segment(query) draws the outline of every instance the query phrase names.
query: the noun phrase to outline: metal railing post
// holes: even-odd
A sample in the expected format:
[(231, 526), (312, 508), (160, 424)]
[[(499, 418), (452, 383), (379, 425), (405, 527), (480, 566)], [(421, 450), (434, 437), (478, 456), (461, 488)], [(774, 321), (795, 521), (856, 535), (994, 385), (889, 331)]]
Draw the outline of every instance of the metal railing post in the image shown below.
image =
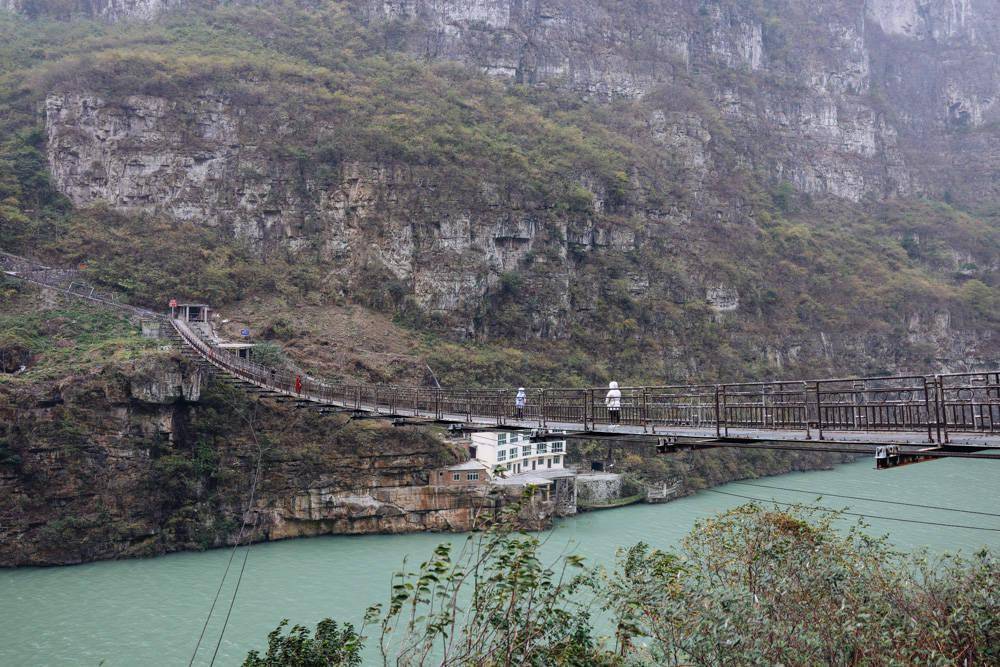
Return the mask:
[(540, 428), (546, 427), (547, 423), (547, 417), (546, 396), (547, 390), (542, 388), (540, 399), (540, 414), (539, 416)]
[[(997, 428), (997, 423), (995, 407), (1000, 411), (1000, 373), (995, 373), (993, 381), (994, 390), (992, 389), (993, 394), (992, 399), (998, 399), (998, 404), (991, 403), (991, 390), (987, 390), (987, 398), (990, 405), (989, 411), (990, 417), (990, 433), (996, 432)], [(987, 383), (989, 386), (990, 382), (989, 373), (986, 374)]]
[(823, 422), (821, 401), (820, 392), (820, 384), (817, 380), (815, 384), (816, 401), (817, 411), (817, 423), (818, 439), (823, 441)]
[(714, 390), (715, 417), (716, 431), (716, 437), (721, 437), (721, 427), (720, 396), (720, 389), (719, 385), (715, 385)]
[(648, 392), (646, 387), (642, 387), (642, 401), (641, 405), (642, 415), (642, 425), (644, 433), (648, 431), (648, 402), (647, 398)]
[(931, 419), (930, 400), (927, 379), (928, 378), (924, 377), (922, 378), (925, 403), (926, 418), (927, 422), (928, 442), (934, 443), (933, 431), (933, 427)]
[(808, 385), (803, 382), (802, 385), (802, 418), (804, 423), (806, 434), (806, 439), (811, 440), (812, 438), (808, 416)]
[(945, 400), (945, 392), (943, 379), (941, 375), (935, 375), (937, 387), (937, 398), (941, 411), (941, 415), (938, 421), (938, 443), (947, 443), (950, 441), (948, 429), (948, 425), (947, 408)]

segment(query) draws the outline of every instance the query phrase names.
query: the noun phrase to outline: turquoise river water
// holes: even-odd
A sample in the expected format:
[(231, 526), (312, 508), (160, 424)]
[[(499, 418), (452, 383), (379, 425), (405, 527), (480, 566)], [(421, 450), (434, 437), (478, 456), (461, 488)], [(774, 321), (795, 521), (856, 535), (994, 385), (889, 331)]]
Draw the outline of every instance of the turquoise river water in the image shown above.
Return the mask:
[[(0, 666), (77, 665), (186, 665), (231, 551), (224, 550), (66, 567), (0, 570)], [(461, 542), (462, 536), (434, 534), (392, 536), (333, 536), (254, 545), (216, 664), (237, 666), (250, 649), (263, 647), (267, 634), (283, 618), (310, 625), (325, 617), (358, 623), (367, 605), (388, 599), (389, 577), (407, 554), (419, 563), (441, 541)], [(876, 472), (869, 461), (840, 466), (831, 471), (790, 474), (751, 482), (814, 491), (810, 494), (731, 484), (717, 491), (776, 501), (811, 503), (823, 492), (1000, 513), (1000, 462), (947, 460)], [(642, 540), (664, 549), (678, 543), (696, 521), (747, 501), (740, 498), (707, 491), (663, 505), (641, 505), (587, 514), (557, 522), (544, 547), (553, 556), (568, 547), (592, 563), (612, 564), (616, 548)], [(983, 546), (1000, 549), (1000, 532), (869, 519), (869, 532), (888, 535), (897, 548), (971, 552)], [(1000, 518), (827, 497), (820, 504), (864, 514), (1000, 529)], [(206, 635), (207, 650), (203, 648), (195, 664), (208, 664), (236, 578), (232, 573)], [(242, 548), (233, 566), (236, 572), (242, 557)]]

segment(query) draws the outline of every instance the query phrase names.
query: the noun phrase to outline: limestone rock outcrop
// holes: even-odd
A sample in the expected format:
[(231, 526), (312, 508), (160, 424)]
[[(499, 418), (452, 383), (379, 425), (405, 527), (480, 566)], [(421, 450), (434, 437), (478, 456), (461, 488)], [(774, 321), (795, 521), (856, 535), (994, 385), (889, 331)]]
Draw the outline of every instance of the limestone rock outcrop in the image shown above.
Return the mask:
[[(607, 1), (557, 0), (367, 0), (345, 5), (352, 19), (384, 33), (384, 49), (432, 61), (454, 60), (520, 86), (559, 90), (595, 106), (621, 99), (639, 101), (646, 119), (629, 140), (652, 149), (671, 191), (647, 198), (641, 168), (622, 175), (627, 196), (616, 199), (583, 168), (569, 175), (593, 203), (593, 211), (558, 212), (480, 173), (478, 192), (455, 194), (435, 167), (395, 162), (340, 162), (322, 171), (302, 167), (295, 156), (275, 149), (285, 138), (300, 146), (315, 146), (336, 129), (318, 107), (278, 111), (249, 97), (237, 100), (208, 86), (155, 94), (112, 94), (98, 89), (54, 88), (44, 104), (48, 162), (56, 184), (78, 207), (104, 203), (127, 213), (153, 213), (218, 228), (267, 252), (281, 248), (328, 267), (328, 280), (347, 296), (372, 283), (411, 300), (423, 317), (440, 318), (457, 337), (490, 338), (507, 278), (516, 274), (534, 302), (518, 332), (526, 339), (564, 339), (597, 324), (605, 283), (590, 268), (625, 257), (642, 265), (625, 278), (629, 295), (675, 304), (702, 303), (730, 324), (762, 320), (762, 304), (773, 296), (759, 266), (753, 278), (718, 274), (720, 262), (742, 272), (741, 248), (762, 233), (746, 180), (840, 207), (840, 221), (895, 200), (928, 198), (988, 212), (1000, 199), (1000, 5), (990, 0), (771, 0), (761, 3), (708, 0)], [(960, 317), (951, 320), (955, 335), (946, 339), (923, 328), (943, 306), (923, 296), (899, 313), (899, 341), (943, 341), (944, 347), (912, 355), (954, 369), (989, 345), (990, 332), (965, 330)], [(828, 360), (850, 352), (852, 368), (870, 364), (872, 351), (887, 343), (862, 331), (825, 331), (784, 341), (752, 340), (759, 357)], [(961, 257), (962, 278), (981, 279), (997, 264), (989, 248), (945, 247), (942, 252)], [(183, 10), (185, 2), (90, 3), (100, 16), (149, 16), (167, 7)], [(657, 274), (649, 257), (671, 262), (677, 275)], [(24, 11), (28, 4), (7, 0), (6, 8)]]
[[(330, 418), (303, 419), (293, 408), (255, 404), (206, 378), (198, 367), (170, 354), (145, 355), (132, 364), (109, 364), (70, 378), (34, 385), (0, 385), (0, 521), (0, 566), (66, 564), (233, 544), (246, 518), (253, 541), (336, 533), (384, 533), (470, 530), (492, 516), (498, 501), (484, 489), (428, 487), (429, 471), (454, 462), (458, 454), (431, 434), (378, 424), (354, 429)], [(261, 442), (266, 448), (257, 495), (248, 515), (244, 515)]]

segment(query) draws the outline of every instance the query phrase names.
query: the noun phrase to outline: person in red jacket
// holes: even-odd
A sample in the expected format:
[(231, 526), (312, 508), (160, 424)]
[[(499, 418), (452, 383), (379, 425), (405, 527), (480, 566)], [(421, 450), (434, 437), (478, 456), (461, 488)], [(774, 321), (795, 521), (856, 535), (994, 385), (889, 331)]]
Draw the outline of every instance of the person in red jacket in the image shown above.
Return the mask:
[(301, 395), (302, 391), (302, 383), (301, 376), (296, 375), (295, 380), (295, 392)]

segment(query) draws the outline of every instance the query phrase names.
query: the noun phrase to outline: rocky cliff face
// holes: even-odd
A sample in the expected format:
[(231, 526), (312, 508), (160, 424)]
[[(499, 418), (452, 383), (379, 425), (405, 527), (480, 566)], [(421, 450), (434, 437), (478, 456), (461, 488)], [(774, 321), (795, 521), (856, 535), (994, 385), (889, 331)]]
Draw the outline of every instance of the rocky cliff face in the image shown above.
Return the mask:
[[(917, 364), (957, 369), (992, 347), (990, 327), (976, 326), (928, 289), (899, 303), (891, 332), (866, 330), (863, 316), (815, 318), (803, 330), (777, 340), (760, 332), (775, 321), (765, 310), (770, 301), (803, 322), (822, 304), (850, 310), (864, 285), (838, 291), (822, 275), (816, 284), (785, 285), (817, 276), (811, 253), (791, 239), (779, 255), (799, 263), (793, 276), (774, 274), (775, 259), (756, 252), (778, 235), (760, 213), (763, 191), (790, 187), (781, 197), (816, 202), (799, 222), (815, 230), (882, 213), (882, 204), (925, 198), (949, 201), (989, 217), (999, 200), (1000, 8), (989, 0), (839, 0), (835, 2), (696, 0), (585, 2), (577, 0), (371, 0), (342, 7), (373, 52), (416, 56), (419, 62), (458, 61), (541, 96), (558, 90), (558, 110), (585, 101), (597, 114), (636, 114), (622, 136), (649, 155), (621, 172), (621, 191), (614, 192), (583, 165), (566, 165), (590, 208), (562, 211), (509, 185), (503, 173), (470, 173), (476, 188), (456, 191), (441, 167), (411, 159), (347, 160), (319, 169), (314, 153), (292, 151), (345, 137), (335, 114), (337, 97), (286, 107), (252, 91), (268, 85), (243, 72), (250, 94), (234, 95), (208, 83), (164, 86), (160, 94), (81, 84), (87, 76), (54, 85), (43, 105), (48, 163), (57, 187), (81, 207), (103, 202), (131, 214), (155, 214), (217, 228), (267, 253), (279, 249), (321, 266), (327, 282), (349, 297), (374, 284), (439, 319), (460, 336), (488, 338), (505, 326), (524, 338), (561, 339), (608, 325), (609, 288), (640, 305), (613, 324), (658, 332), (671, 373), (698, 374), (701, 365), (687, 357), (680, 320), (707, 318), (732, 335), (733, 356), (762, 359), (779, 370), (789, 365), (894, 368)], [(997, 264), (994, 247), (945, 239), (929, 272), (944, 281), (975, 279), (993, 286)], [(919, 232), (874, 231), (919, 245)], [(126, 5), (97, 3), (101, 16)], [(261, 43), (277, 44), (276, 32), (267, 27)], [(148, 15), (166, 4), (138, 3)], [(520, 295), (510, 288), (512, 277), (520, 279)], [(847, 233), (831, 242), (848, 248)]]
[[(554, 229), (537, 226), (537, 214), (521, 201), (511, 200), (497, 183), (482, 183), (482, 196), (471, 202), (437, 200), (442, 178), (430, 167), (348, 163), (324, 178), (301, 175), (294, 158), (277, 156), (269, 148), (269, 138), (295, 131), (280, 118), (269, 117), (263, 109), (237, 108), (226, 97), (208, 94), (178, 100), (147, 96), (108, 99), (98, 95), (73, 93), (49, 96), (45, 104), (50, 166), (58, 187), (80, 206), (102, 201), (128, 212), (161, 212), (180, 220), (214, 226), (264, 247), (314, 248), (322, 260), (331, 262), (346, 286), (374, 271), (404, 283), (427, 312), (472, 311), (503, 272), (515, 270), (526, 254), (556, 237), (588, 245), (631, 245), (632, 234), (594, 228), (592, 221), (564, 221)], [(567, 311), (567, 276), (564, 267), (554, 276), (563, 285), (561, 302), (553, 303), (553, 310)], [(316, 138), (324, 132), (321, 123), (308, 130)], [(300, 118), (295, 127), (311, 126)]]
[[(756, 3), (728, 2), (724, 0), (676, 0), (656, 2), (607, 2), (484, 0), (477, 2), (382, 1), (367, 3), (369, 21), (395, 21), (406, 27), (401, 46), (424, 57), (455, 59), (514, 81), (564, 86), (595, 97), (640, 97), (662, 85), (704, 74), (713, 101), (743, 145), (755, 148), (749, 156), (755, 165), (809, 193), (827, 193), (851, 200), (926, 192), (959, 185), (971, 172), (952, 179), (948, 166), (926, 164), (928, 136), (937, 139), (934, 153), (959, 154), (949, 129), (980, 128), (1000, 118), (997, 87), (1000, 82), (1000, 8), (989, 0), (840, 0), (821, 4), (779, 0)], [(988, 155), (996, 155), (996, 137), (990, 136)], [(982, 187), (990, 183), (980, 175), (975, 181)]]
[(24, 14), (32, 17), (49, 16), (66, 19), (77, 17), (96, 18), (110, 22), (116, 22), (132, 20), (152, 20), (167, 8), (186, 4), (181, 0), (71, 0), (67, 2), (55, 2), (47, 0), (0, 0), (0, 9)]
[[(256, 441), (265, 443), (261, 484), (248, 520), (253, 541), (319, 534), (467, 530), (492, 513), (496, 500), (485, 493), (426, 486), (430, 469), (452, 462), (455, 454), (433, 435), (378, 425), (359, 427), (313, 416), (306, 419), (275, 407), (254, 411), (253, 403), (214, 384), (180, 359), (152, 355), (128, 366), (107, 365), (84, 376), (31, 387), (0, 385), (0, 498), (0, 566), (63, 564), (231, 544), (237, 538), (257, 455)], [(251, 434), (243, 418), (252, 412), (257, 430)]]
[[(975, 132), (1000, 119), (1000, 10), (992, 0), (843, 0), (819, 4), (790, 0), (744, 3), (721, 0), (661, 0), (657, 2), (580, 2), (576, 0), (478, 0), (474, 1), (370, 0), (353, 8), (369, 24), (391, 26), (392, 45), (425, 58), (457, 60), (511, 81), (565, 87), (596, 98), (639, 98), (664, 85), (698, 76), (740, 142), (755, 149), (749, 156), (754, 166), (809, 193), (829, 194), (853, 200), (919, 193), (972, 192), (967, 178), (975, 176), (972, 187), (993, 189), (992, 181), (958, 165), (954, 157), (973, 146), (997, 153), (996, 135)], [(184, 7), (186, 3), (161, 0), (110, 0), (82, 3), (76, 12), (112, 20), (153, 18), (169, 7)], [(195, 133), (210, 126), (217, 134), (206, 139), (225, 142), (234, 125), (217, 100), (202, 99), (188, 108)], [(106, 199), (120, 205), (134, 205), (143, 194), (63, 181), (78, 199)], [(194, 215), (220, 193), (180, 181), (168, 197)], [(126, 107), (139, 108), (147, 125), (180, 110), (161, 100), (125, 100)], [(40, 13), (57, 10), (18, 0), (4, 0), (7, 10)], [(213, 170), (212, 155), (188, 165), (194, 182)], [(148, 161), (133, 163), (124, 176), (135, 178), (151, 168)], [(975, 137), (953, 135), (956, 128), (974, 132)]]

